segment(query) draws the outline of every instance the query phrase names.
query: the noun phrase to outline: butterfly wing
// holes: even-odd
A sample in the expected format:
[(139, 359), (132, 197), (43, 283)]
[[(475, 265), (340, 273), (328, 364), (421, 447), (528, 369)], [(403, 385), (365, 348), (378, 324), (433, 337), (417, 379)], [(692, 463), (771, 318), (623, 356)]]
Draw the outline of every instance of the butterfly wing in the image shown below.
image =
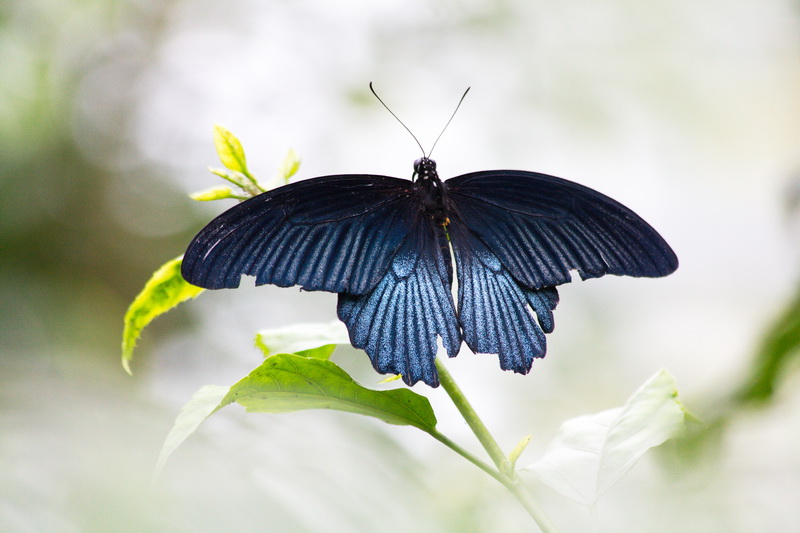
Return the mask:
[(284, 287), (300, 284), (304, 289), (363, 294), (371, 291), (388, 270), (396, 252), (405, 240), (414, 218), (411, 181), (391, 177), (368, 175), (343, 175), (321, 177), (297, 182), (266, 192), (229, 209), (211, 222), (193, 239), (183, 258), (182, 275), (189, 283), (211, 289), (238, 287), (242, 274), (256, 276), (256, 285), (273, 284)]
[[(465, 341), (475, 353), (498, 353), (502, 368), (524, 374), (530, 370), (534, 358), (544, 356), (546, 349), (545, 333), (552, 332), (554, 325), (552, 311), (558, 303), (557, 285), (570, 281), (570, 270), (577, 270), (583, 279), (610, 274), (654, 277), (666, 275), (677, 269), (677, 257), (658, 233), (632, 211), (602, 194), (577, 184), (547, 175), (518, 171), (488, 171), (464, 175), (445, 181), (446, 204), (450, 220), (448, 229), (455, 254), (459, 285), (459, 318)], [(535, 310), (538, 324), (528, 308)]]
[[(527, 374), (535, 358), (545, 357), (546, 349), (545, 333), (550, 333), (554, 327), (552, 311), (558, 303), (558, 294), (555, 287), (532, 289), (518, 283), (495, 255), (457, 216), (452, 216), (448, 227), (455, 255), (458, 279), (458, 299), (459, 321), (463, 331), (464, 340), (474, 353), (498, 353), (501, 369)], [(529, 306), (536, 312), (536, 318), (530, 313)]]
[(338, 316), (347, 325), (353, 346), (365, 349), (377, 372), (401, 374), (409, 386), (421, 380), (433, 387), (438, 386), (438, 377), (434, 363), (437, 351), (437, 337), (441, 337), (446, 350), (451, 357), (460, 350), (461, 336), (451, 292), (452, 276), (449, 248), (443, 228), (436, 226), (432, 218), (419, 208), (411, 229), (384, 276), (372, 292), (360, 295), (339, 294)]
[(631, 210), (607, 196), (581, 185), (549, 175), (520, 171), (499, 170), (469, 173), (444, 182), (448, 210), (476, 237), (482, 241), (514, 278), (525, 287), (535, 289), (558, 285), (570, 281), (570, 270), (576, 270), (583, 280), (609, 274), (639, 277), (661, 277), (673, 272), (678, 266), (678, 259), (667, 243), (654, 229)]
[(299, 285), (308, 290), (322, 290), (339, 293), (338, 315), (348, 328), (352, 344), (366, 351), (376, 369), (382, 373), (400, 373), (409, 385), (421, 380), (432, 386), (439, 385), (434, 363), (439, 335), (450, 356), (458, 353), (461, 337), (451, 293), (452, 272), (446, 235), (425, 212), (410, 180), (364, 174), (315, 178), (288, 185), (260, 195), (235, 206), (215, 219), (195, 237), (184, 256), (181, 273), (189, 283), (208, 288), (236, 288), (243, 274), (256, 276), (256, 284)]

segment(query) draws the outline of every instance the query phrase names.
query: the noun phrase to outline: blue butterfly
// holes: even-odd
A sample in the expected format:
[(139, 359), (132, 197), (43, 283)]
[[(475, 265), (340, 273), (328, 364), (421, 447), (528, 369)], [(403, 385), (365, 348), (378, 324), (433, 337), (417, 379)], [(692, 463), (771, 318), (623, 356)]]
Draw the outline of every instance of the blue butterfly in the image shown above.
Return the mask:
[[(256, 276), (256, 283), (339, 293), (337, 315), (347, 326), (352, 346), (366, 350), (377, 372), (400, 374), (409, 386), (421, 381), (433, 387), (439, 385), (435, 364), (438, 337), (451, 358), (459, 352), (463, 340), (473, 352), (498, 354), (502, 369), (528, 374), (534, 359), (546, 355), (546, 334), (554, 331), (553, 311), (559, 300), (556, 286), (570, 281), (573, 269), (583, 280), (608, 274), (659, 278), (675, 271), (679, 260), (664, 239), (634, 212), (614, 200), (582, 185), (549, 175), (515, 170), (496, 170), (468, 173), (442, 182), (433, 160), (426, 156), (416, 161), (411, 181), (386, 176), (359, 174), (320, 177), (289, 184), (242, 202), (213, 220), (192, 240), (182, 262), (182, 275), (189, 283), (209, 289), (236, 288), (243, 274)], [(452, 298), (452, 247), (458, 280), (458, 306)]]

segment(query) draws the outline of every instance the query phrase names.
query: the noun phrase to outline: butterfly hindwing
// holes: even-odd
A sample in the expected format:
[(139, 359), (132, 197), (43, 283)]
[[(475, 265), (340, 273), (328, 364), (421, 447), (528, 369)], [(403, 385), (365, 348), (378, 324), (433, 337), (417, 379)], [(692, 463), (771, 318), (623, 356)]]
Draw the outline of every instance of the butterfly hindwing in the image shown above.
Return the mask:
[(522, 171), (495, 170), (466, 174), (444, 182), (448, 210), (468, 228), (471, 234), (481, 240), (513, 277), (526, 288), (537, 289), (570, 282), (570, 270), (577, 270), (583, 279), (599, 277), (605, 274), (625, 275), (637, 277), (657, 277), (666, 275), (677, 269), (677, 257), (660, 235), (634, 212), (612, 199), (584, 186), (548, 175)]
[[(530, 370), (534, 358), (544, 357), (546, 350), (545, 333), (550, 333), (554, 326), (552, 311), (558, 302), (558, 294), (556, 288), (531, 289), (520, 285), (492, 252), (473, 234), (461, 220), (453, 216), (448, 227), (455, 255), (458, 280), (458, 303), (459, 321), (463, 330), (464, 340), (473, 352), (498, 354), (501, 368), (525, 374)], [(531, 308), (537, 313), (535, 318), (531, 313)]]
[(406, 240), (396, 254), (389, 269), (373, 291), (362, 295), (339, 294), (338, 316), (347, 325), (352, 345), (366, 350), (377, 372), (401, 374), (407, 384), (411, 385), (421, 380), (433, 387), (438, 386), (438, 378), (434, 363), (437, 351), (437, 337), (441, 337), (446, 350), (451, 357), (459, 351), (461, 337), (451, 292), (450, 258), (444, 229), (435, 226), (431, 218), (420, 211)]
[(212, 221), (194, 238), (183, 259), (182, 274), (192, 284), (211, 289), (237, 287), (243, 274), (255, 276), (257, 285), (272, 284), (284, 287), (298, 285), (306, 289), (362, 294), (371, 290), (383, 276), (410, 229), (414, 211), (411, 182), (391, 177), (368, 175), (342, 175), (316, 178), (293, 183), (254, 197), (228, 210)]

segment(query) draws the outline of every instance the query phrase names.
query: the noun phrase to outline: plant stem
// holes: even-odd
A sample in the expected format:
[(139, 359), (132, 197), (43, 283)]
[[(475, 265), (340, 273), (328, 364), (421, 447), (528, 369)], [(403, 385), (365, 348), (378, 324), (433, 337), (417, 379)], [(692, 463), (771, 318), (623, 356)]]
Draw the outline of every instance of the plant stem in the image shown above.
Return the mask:
[(558, 533), (556, 526), (545, 513), (533, 496), (523, 484), (514, 472), (514, 479), (504, 484), (525, 508), (537, 524), (541, 529), (543, 533)]
[(435, 362), (439, 375), (441, 385), (451, 399), (498, 469), (497, 471), (450, 440), (437, 432), (430, 434), (489, 474), (506, 487), (522, 504), (544, 533), (558, 533), (555, 526), (520, 480), (513, 468), (511, 463), (485, 425), (475, 411), (444, 365), (439, 357)]
[(498, 444), (477, 414), (438, 356), (435, 362), (439, 375), (441, 385), (451, 399), (498, 469), (505, 474), (512, 470), (510, 462)]
[(429, 434), (474, 464), (488, 474), (496, 479), (500, 483), (505, 484), (506, 480), (501, 473), (494, 469), (488, 464), (469, 452), (453, 441), (444, 435), (435, 430)]

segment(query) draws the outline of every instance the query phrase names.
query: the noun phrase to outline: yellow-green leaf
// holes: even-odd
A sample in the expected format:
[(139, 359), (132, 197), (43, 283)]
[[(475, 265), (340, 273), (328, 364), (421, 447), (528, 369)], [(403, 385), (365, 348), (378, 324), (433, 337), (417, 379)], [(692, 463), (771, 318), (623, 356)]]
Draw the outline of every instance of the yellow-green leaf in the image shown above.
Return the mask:
[(122, 343), (122, 364), (127, 372), (131, 373), (129, 363), (132, 358), (136, 342), (144, 328), (156, 317), (168, 311), (187, 299), (196, 298), (204, 289), (191, 285), (183, 279), (180, 272), (182, 256), (167, 262), (155, 272), (127, 310), (124, 320), (124, 327)]
[(294, 176), (299, 169), (301, 162), (299, 155), (294, 149), (289, 149), (278, 170), (278, 177), (283, 180), (284, 184), (288, 182), (292, 176)]
[(213, 137), (217, 153), (224, 166), (231, 170), (237, 171), (245, 175), (249, 174), (247, 168), (244, 151), (241, 142), (230, 131), (219, 125), (215, 125), (213, 131)]
[(241, 199), (246, 197), (235, 195), (231, 188), (224, 186), (214, 186), (201, 191), (196, 192), (190, 195), (193, 200), (200, 201), (210, 201), (230, 198)]
[(511, 464), (512, 471), (518, 459), (522, 453), (526, 448), (532, 439), (532, 435), (527, 435), (520, 440), (510, 453), (508, 458)]

